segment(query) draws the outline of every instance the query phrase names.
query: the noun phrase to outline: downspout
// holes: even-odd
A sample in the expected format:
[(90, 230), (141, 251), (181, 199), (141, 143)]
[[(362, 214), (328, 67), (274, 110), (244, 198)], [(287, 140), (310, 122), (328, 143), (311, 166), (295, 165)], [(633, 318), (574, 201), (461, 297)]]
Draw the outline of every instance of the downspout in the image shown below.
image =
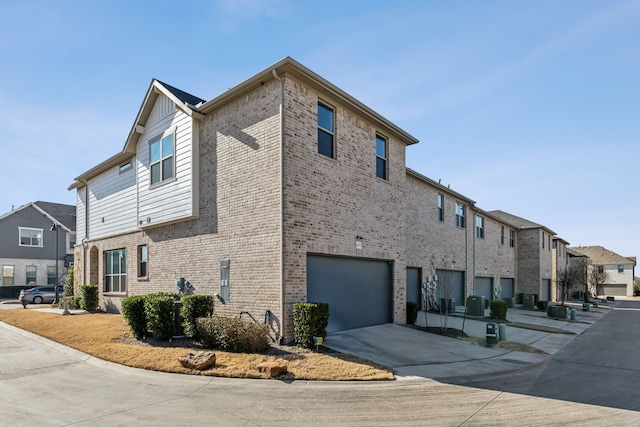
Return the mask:
[(275, 68), (272, 71), (274, 78), (278, 80), (280, 84), (279, 95), (279, 164), (280, 168), (279, 173), (279, 185), (280, 195), (279, 199), (280, 221), (279, 245), (280, 257), (280, 334), (279, 341), (283, 344), (285, 331), (285, 304), (284, 300), (285, 296), (284, 281), (284, 202), (283, 198), (284, 194), (284, 173), (283, 169), (284, 165), (283, 148), (284, 139), (283, 134), (284, 128), (283, 107), (284, 85), (283, 80), (279, 77)]
[(89, 196), (88, 183), (85, 183), (85, 210), (84, 214), (85, 218), (84, 217), (85, 227), (85, 235), (83, 241), (83, 283), (80, 285), (89, 284), (89, 282), (87, 279), (87, 248), (85, 247), (85, 243), (89, 237)]

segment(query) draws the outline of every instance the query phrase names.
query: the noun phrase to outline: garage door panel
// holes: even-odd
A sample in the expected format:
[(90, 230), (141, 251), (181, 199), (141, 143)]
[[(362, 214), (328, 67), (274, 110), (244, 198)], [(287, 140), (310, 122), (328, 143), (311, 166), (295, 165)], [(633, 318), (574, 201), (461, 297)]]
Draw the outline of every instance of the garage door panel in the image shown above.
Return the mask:
[(484, 296), (486, 301), (490, 301), (493, 300), (493, 279), (485, 277), (475, 277), (475, 295)]
[(307, 301), (312, 302), (324, 302), (329, 304), (330, 315), (328, 328), (329, 332), (387, 323), (392, 321), (392, 292), (391, 265), (385, 261), (368, 260), (325, 256), (309, 255), (307, 259)]
[(604, 285), (603, 288), (603, 292), (605, 296), (627, 296), (627, 286), (624, 284), (620, 284), (616, 285)]
[(501, 278), (500, 281), (500, 285), (502, 290), (501, 294), (501, 298), (511, 298), (515, 296), (514, 293), (514, 279), (510, 278)]

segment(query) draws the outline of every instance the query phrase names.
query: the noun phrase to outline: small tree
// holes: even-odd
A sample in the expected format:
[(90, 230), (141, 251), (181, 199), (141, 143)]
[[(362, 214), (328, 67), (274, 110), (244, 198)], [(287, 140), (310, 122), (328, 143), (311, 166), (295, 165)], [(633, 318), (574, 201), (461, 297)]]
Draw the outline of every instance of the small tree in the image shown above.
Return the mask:
[(63, 292), (63, 296), (68, 297), (74, 296), (74, 267), (75, 266), (71, 265), (68, 270), (68, 272), (66, 278)]
[(607, 283), (610, 279), (609, 273), (605, 270), (603, 265), (598, 265), (593, 263), (593, 262), (590, 258), (587, 262), (587, 279), (585, 287), (585, 293), (590, 296), (590, 295), (597, 296), (603, 285)]
[[(448, 318), (449, 312), (454, 308), (449, 305), (453, 304), (452, 297), (454, 295), (455, 287), (455, 276), (453, 271), (443, 269), (447, 266), (443, 257), (438, 263), (432, 256), (431, 262), (435, 278), (437, 275), (436, 286), (436, 293), (439, 298), (439, 306), (441, 317), (441, 326), (443, 331), (447, 331), (448, 327)], [(455, 261), (451, 264), (452, 269), (455, 265)]]
[(568, 266), (563, 269), (559, 269), (557, 273), (557, 280), (558, 284), (561, 294), (561, 305), (564, 305), (569, 291), (579, 280), (580, 276), (580, 270), (573, 266)]

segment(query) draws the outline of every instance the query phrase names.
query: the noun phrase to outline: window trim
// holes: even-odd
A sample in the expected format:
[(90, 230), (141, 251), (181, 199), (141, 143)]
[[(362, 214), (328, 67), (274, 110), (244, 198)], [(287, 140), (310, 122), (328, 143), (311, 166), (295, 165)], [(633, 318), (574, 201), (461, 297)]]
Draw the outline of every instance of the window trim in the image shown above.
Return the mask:
[[(137, 245), (137, 278), (143, 280), (148, 278), (149, 271), (148, 270), (148, 259), (149, 261), (148, 244)], [(145, 258), (146, 259), (142, 260), (142, 251), (143, 247), (145, 250)]]
[[(388, 181), (389, 179), (388, 167), (389, 149), (389, 145), (388, 138), (380, 133), (376, 132), (376, 177)], [(384, 157), (378, 153), (378, 142), (379, 140), (384, 142)], [(384, 176), (380, 176), (378, 166), (378, 160), (381, 160), (384, 167), (382, 171)]]
[(484, 230), (484, 217), (480, 216), (481, 215), (476, 215), (476, 237), (479, 238), (483, 239), (485, 235)]
[[(157, 187), (176, 180), (177, 172), (176, 150), (177, 146), (177, 126), (172, 126), (172, 127), (148, 140), (149, 166), (149, 187), (152, 188)], [(162, 156), (162, 141), (171, 135), (173, 141), (172, 148), (172, 152), (171, 156)], [(172, 160), (173, 169), (172, 176), (165, 179), (162, 178), (164, 174), (164, 162), (169, 159), (170, 157)], [(158, 161), (152, 162), (151, 157), (151, 148), (154, 143), (159, 143), (160, 147), (160, 158)], [(160, 177), (159, 181), (153, 183), (153, 178), (152, 167), (158, 163), (160, 167)]]
[[(117, 249), (109, 250), (104, 251), (103, 262), (104, 260), (103, 275), (103, 291), (107, 294), (125, 294), (127, 291), (126, 252), (126, 248), (121, 248)], [(107, 259), (110, 255), (118, 252), (122, 252), (124, 271), (120, 271), (121, 263), (118, 261), (118, 272), (108, 272), (107, 269), (108, 264)], [(118, 277), (118, 290), (114, 290), (114, 281), (112, 279)], [(112, 261), (111, 266), (115, 265)], [(107, 278), (112, 278), (111, 281)]]
[(33, 285), (37, 285), (37, 266), (35, 265), (26, 265), (25, 268), (25, 283), (26, 285), (30, 285), (29, 280), (30, 276), (29, 275), (29, 271), (32, 267), (33, 271), (33, 277), (32, 275), (33, 281)]
[(618, 273), (624, 273), (624, 264), (618, 264)]
[[(47, 265), (47, 285), (50, 285), (55, 286), (58, 278), (57, 275), (56, 266), (54, 265)], [(53, 283), (49, 282), (53, 281)]]
[[(9, 264), (3, 264), (2, 267), (3, 274), (2, 279), (2, 284), (5, 285), (15, 285), (15, 265)], [(5, 276), (5, 269), (10, 269), (11, 271), (11, 276)], [(10, 283), (5, 282), (5, 278), (6, 279), (10, 277), (11, 278)]]
[(444, 222), (444, 194), (440, 193), (438, 193), (437, 197), (437, 201), (438, 207), (437, 205), (438, 213), (438, 219), (440, 222)]
[[(317, 103), (316, 116), (317, 122), (318, 136), (316, 144), (316, 152), (321, 155), (327, 158), (336, 159), (336, 112), (335, 108), (328, 103), (318, 99)], [(320, 139), (319, 135), (321, 131), (322, 132), (330, 136), (331, 140), (331, 155), (328, 155), (320, 150)], [(331, 112), (331, 124), (333, 129), (329, 130), (320, 125), (320, 106), (327, 110)]]
[(123, 174), (131, 170), (132, 170), (132, 161), (129, 161), (124, 163), (119, 166), (119, 174)]
[(501, 245), (504, 245), (505, 239), (505, 228), (503, 224), (501, 227), (501, 234), (500, 241)]
[(466, 221), (465, 217), (466, 217), (465, 207), (464, 203), (457, 201), (455, 203), (455, 220), (456, 226), (462, 228), (466, 228)]
[[(39, 228), (27, 227), (18, 227), (19, 229), (19, 238), (18, 245), (22, 247), (43, 247), (43, 243), (44, 237), (43, 229)], [(23, 244), (22, 241), (22, 232), (23, 230), (28, 231), (36, 231), (40, 233), (40, 241), (38, 245), (28, 244)], [(33, 240), (32, 236), (29, 240)]]
[(509, 231), (509, 246), (513, 248), (515, 247), (515, 230), (511, 229)]

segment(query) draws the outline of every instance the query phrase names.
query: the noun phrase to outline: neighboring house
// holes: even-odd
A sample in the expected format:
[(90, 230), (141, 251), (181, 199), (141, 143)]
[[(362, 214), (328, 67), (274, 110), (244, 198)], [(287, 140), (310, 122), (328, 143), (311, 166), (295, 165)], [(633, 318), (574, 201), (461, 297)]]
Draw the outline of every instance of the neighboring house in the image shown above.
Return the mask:
[(22, 206), (0, 217), (0, 264), (2, 268), (2, 285), (30, 285), (63, 284), (68, 268), (73, 262), (73, 249), (75, 245), (76, 206), (38, 201)]
[(596, 268), (607, 273), (606, 275), (607, 279), (603, 285), (596, 290), (597, 296), (633, 296), (636, 259), (635, 257), (625, 257), (615, 253), (601, 246), (580, 246), (578, 247), (572, 247), (571, 249), (584, 255), (590, 259), (589, 268)]
[[(563, 239), (556, 236), (552, 237), (552, 285), (551, 296), (554, 301), (563, 301), (561, 278), (569, 268), (569, 257), (567, 250), (569, 243)], [(564, 289), (565, 293), (564, 300), (569, 299), (571, 296), (570, 289)]]
[(441, 283), (451, 289), (447, 290), (457, 305), (464, 305), (468, 295), (481, 295), (492, 301), (496, 289), (501, 288), (501, 298), (515, 296), (516, 260), (515, 227), (491, 214), (476, 207), (473, 200), (411, 169), (407, 169), (406, 195), (407, 251), (407, 301), (420, 302), (420, 285), (436, 275)]
[(512, 225), (518, 229), (517, 233), (517, 282), (516, 286), (519, 292), (527, 294), (535, 294), (539, 300), (551, 300), (553, 295), (552, 290), (553, 267), (552, 244), (552, 238), (556, 233), (544, 226), (499, 210), (489, 212), (494, 216)]

